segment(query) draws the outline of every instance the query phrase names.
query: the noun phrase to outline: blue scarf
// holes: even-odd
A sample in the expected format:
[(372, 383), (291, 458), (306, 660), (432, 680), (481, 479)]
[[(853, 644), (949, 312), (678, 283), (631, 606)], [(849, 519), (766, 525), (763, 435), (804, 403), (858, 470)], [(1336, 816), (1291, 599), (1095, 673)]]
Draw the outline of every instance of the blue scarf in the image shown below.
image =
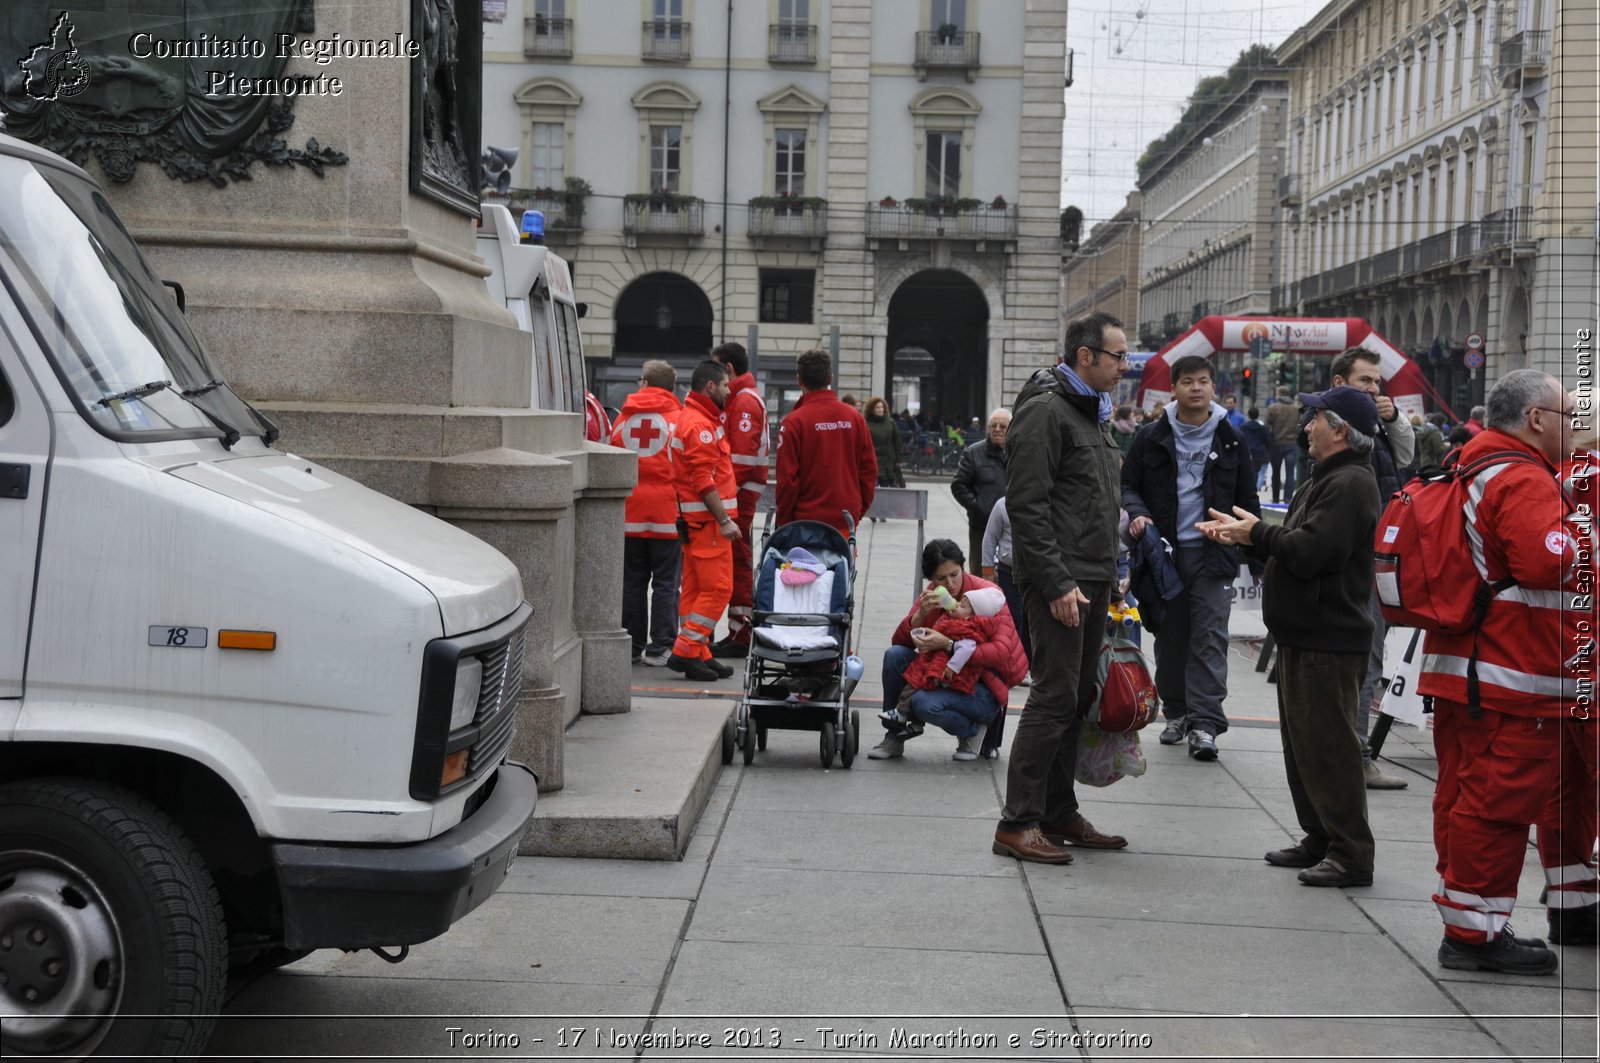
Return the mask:
[(1057, 368), (1074, 391), (1080, 395), (1097, 396), (1098, 400), (1098, 421), (1102, 423), (1109, 421), (1112, 417), (1113, 407), (1112, 401), (1108, 393), (1098, 392), (1087, 385), (1066, 363), (1062, 362), (1058, 364)]

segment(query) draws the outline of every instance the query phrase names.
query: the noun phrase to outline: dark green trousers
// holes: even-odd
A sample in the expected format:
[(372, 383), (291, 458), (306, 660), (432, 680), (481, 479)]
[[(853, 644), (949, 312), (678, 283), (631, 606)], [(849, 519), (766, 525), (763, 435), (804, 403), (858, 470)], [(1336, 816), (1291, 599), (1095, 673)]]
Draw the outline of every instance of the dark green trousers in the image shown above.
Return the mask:
[(1368, 817), (1366, 787), (1360, 740), (1356, 728), (1361, 686), (1367, 666), (1367, 653), (1336, 653), (1280, 646), (1277, 689), (1281, 733), (1289, 788), (1307, 850), (1323, 854), (1351, 872), (1371, 872), (1375, 848)]

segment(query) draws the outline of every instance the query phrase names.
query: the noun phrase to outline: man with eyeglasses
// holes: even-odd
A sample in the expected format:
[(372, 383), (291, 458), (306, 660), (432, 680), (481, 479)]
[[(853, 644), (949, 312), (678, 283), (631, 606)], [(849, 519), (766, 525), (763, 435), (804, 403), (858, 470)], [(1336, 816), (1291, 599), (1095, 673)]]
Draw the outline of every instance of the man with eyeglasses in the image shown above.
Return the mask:
[[(1525, 368), (1505, 375), (1488, 394), (1485, 428), (1462, 448), (1461, 464), (1502, 452), (1523, 457), (1487, 468), (1471, 480), (1469, 545), (1474, 565), (1490, 585), (1512, 581), (1492, 597), (1479, 630), (1460, 635), (1426, 634), (1419, 693), (1434, 700), (1434, 741), (1440, 770), (1434, 800), (1434, 831), (1440, 883), (1433, 899), (1445, 923), (1438, 959), (1445, 968), (1533, 975), (1553, 973), (1558, 957), (1539, 940), (1514, 937), (1509, 926), (1531, 825), (1561, 795), (1556, 788), (1585, 782), (1563, 759), (1564, 718), (1579, 709), (1579, 676), (1594, 667), (1592, 612), (1579, 603), (1594, 590), (1594, 560), (1556, 470), (1572, 450), (1574, 402), (1554, 377)], [(1550, 939), (1568, 945), (1596, 945), (1596, 887), (1592, 830), (1584, 830), (1579, 800), (1568, 797), (1553, 824), (1541, 824), (1540, 839), (1549, 887)], [(1478, 706), (1470, 707), (1469, 662), (1475, 651)]]
[(1063, 363), (1037, 372), (1024, 386), (1014, 406), (1006, 444), (1006, 505), (1012, 525), (1012, 574), (1022, 593), (1033, 652), (1033, 684), (1010, 751), (1005, 805), (993, 840), (993, 852), (1029, 862), (1067, 864), (1073, 859), (1065, 845), (1097, 849), (1125, 849), (1127, 838), (1099, 833), (1079, 811), (1074, 782), (1080, 722), (1092, 703), (1110, 593), (1117, 579), (1120, 450), (1111, 434), (1112, 392), (1127, 366), (1127, 340), (1120, 320), (1099, 311), (1067, 325)]

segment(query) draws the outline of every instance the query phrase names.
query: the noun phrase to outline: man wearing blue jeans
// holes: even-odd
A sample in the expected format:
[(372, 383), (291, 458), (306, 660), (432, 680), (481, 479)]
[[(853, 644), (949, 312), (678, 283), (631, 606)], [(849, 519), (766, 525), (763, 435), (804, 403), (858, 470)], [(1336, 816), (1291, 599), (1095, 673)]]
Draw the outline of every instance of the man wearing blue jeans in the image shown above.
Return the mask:
[(1187, 740), (1189, 755), (1200, 762), (1218, 759), (1217, 738), (1229, 728), (1222, 704), (1227, 694), (1227, 648), (1232, 589), (1241, 561), (1237, 548), (1208, 540), (1198, 527), (1210, 510), (1261, 512), (1253, 468), (1244, 439), (1230, 421), (1225, 408), (1215, 402), (1211, 363), (1204, 356), (1185, 356), (1171, 366), (1174, 399), (1166, 406), (1167, 417), (1137, 433), (1121, 470), (1121, 502), (1129, 517), (1129, 537), (1157, 534), (1176, 548), (1173, 559), (1185, 589), (1167, 604), (1155, 634), (1156, 682), (1168, 723), (1159, 740), (1167, 746)]

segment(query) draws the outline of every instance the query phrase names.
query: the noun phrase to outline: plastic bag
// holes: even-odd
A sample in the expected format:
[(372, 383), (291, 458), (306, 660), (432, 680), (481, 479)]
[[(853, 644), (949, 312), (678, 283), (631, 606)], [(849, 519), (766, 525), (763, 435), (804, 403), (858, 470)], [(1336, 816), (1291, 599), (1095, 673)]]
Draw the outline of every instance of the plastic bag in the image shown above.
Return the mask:
[(1104, 732), (1093, 722), (1083, 721), (1080, 725), (1075, 772), (1076, 781), (1090, 786), (1105, 787), (1125, 777), (1138, 777), (1145, 773), (1148, 765), (1141, 753), (1138, 731)]

